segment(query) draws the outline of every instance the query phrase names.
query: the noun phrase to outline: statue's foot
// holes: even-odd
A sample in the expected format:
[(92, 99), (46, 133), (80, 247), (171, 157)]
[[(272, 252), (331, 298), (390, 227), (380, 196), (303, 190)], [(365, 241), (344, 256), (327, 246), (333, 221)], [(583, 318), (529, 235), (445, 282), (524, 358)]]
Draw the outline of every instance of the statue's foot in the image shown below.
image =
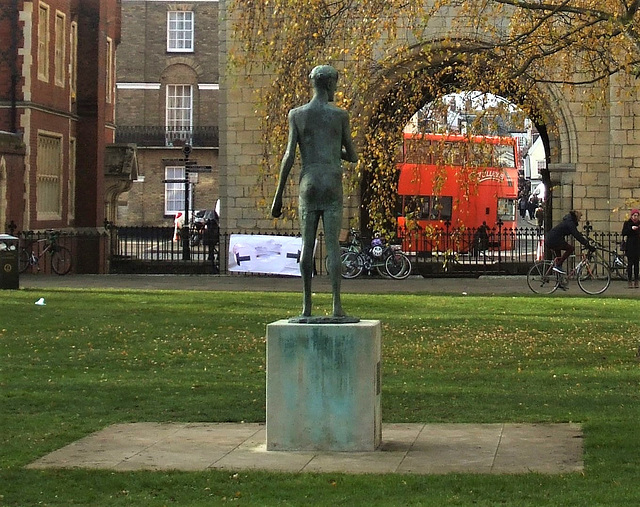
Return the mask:
[(308, 324), (341, 324), (356, 323), (360, 321), (360, 319), (356, 317), (350, 317), (345, 315), (339, 316), (307, 316), (301, 315), (301, 316), (290, 318), (289, 321), (291, 323)]
[(333, 317), (345, 317), (346, 315), (346, 314), (342, 308), (343, 307), (337, 307), (333, 309)]

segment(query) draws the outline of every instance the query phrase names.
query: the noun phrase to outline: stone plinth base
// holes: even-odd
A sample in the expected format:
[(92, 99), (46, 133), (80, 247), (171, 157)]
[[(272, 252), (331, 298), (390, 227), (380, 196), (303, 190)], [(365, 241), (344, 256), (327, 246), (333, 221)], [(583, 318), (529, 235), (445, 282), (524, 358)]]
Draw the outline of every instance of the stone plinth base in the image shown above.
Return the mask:
[(381, 326), (379, 321), (367, 320), (349, 324), (299, 324), (281, 320), (267, 325), (267, 355), (266, 430), (267, 450), (373, 451), (381, 444)]

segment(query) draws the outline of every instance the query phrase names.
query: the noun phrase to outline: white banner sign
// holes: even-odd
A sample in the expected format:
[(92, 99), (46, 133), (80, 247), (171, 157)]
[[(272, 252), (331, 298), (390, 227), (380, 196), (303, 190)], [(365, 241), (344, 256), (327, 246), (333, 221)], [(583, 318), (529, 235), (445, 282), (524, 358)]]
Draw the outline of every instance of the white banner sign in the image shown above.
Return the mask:
[(231, 234), (229, 246), (228, 265), (229, 272), (243, 272), (300, 276), (299, 264), (302, 241), (299, 237), (256, 235)]

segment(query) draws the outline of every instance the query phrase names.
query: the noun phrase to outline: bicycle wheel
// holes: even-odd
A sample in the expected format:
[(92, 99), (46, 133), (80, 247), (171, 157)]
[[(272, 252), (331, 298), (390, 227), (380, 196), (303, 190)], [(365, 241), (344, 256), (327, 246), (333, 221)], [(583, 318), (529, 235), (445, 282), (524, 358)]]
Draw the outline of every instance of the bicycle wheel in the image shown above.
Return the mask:
[(71, 257), (71, 251), (67, 248), (63, 246), (56, 246), (54, 250), (51, 255), (51, 264), (52, 270), (56, 273), (60, 275), (65, 275), (70, 271), (71, 267), (72, 258)]
[(586, 261), (582, 263), (577, 272), (577, 281), (579, 286), (585, 293), (593, 295), (602, 293), (609, 287), (611, 280), (611, 274), (609, 268), (603, 263), (599, 261)]
[(386, 262), (386, 260), (381, 260), (383, 261), (377, 261), (376, 265), (375, 263), (374, 265), (379, 276), (383, 277), (384, 278), (389, 278), (390, 276), (385, 266)]
[(527, 284), (532, 291), (537, 294), (550, 294), (557, 290), (561, 280), (553, 270), (553, 262), (548, 260), (544, 260), (535, 263), (529, 270), (527, 276)]
[(627, 262), (625, 256), (615, 255), (613, 261), (611, 265), (611, 273), (617, 278), (623, 280), (627, 280), (628, 276), (627, 271)]
[(343, 278), (350, 279), (355, 278), (361, 274), (363, 270), (363, 263), (362, 259), (358, 253), (354, 252), (347, 252), (341, 255), (341, 262), (342, 270), (341, 274)]
[[(349, 250), (349, 248), (341, 245), (340, 248), (340, 257), (341, 257), (346, 253), (350, 251), (356, 251), (354, 250)], [(325, 256), (325, 269), (327, 274), (329, 273), (328, 256)]]
[(31, 252), (24, 248), (22, 248), (19, 253), (18, 262), (18, 268), (20, 273), (24, 273), (30, 267)]
[(406, 279), (411, 274), (412, 266), (409, 258), (403, 252), (395, 252), (386, 259), (385, 268), (390, 277), (396, 279)]

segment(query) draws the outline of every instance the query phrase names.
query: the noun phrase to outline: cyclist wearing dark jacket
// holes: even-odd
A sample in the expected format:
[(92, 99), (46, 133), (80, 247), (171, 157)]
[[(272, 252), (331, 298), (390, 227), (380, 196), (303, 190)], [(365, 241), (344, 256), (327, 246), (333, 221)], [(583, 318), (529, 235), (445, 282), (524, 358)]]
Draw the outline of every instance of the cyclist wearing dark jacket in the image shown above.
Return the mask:
[(573, 210), (564, 216), (562, 221), (551, 229), (547, 234), (546, 239), (546, 244), (547, 248), (553, 251), (556, 256), (554, 270), (563, 273), (562, 268), (563, 262), (575, 251), (574, 247), (567, 242), (566, 238), (571, 235), (584, 246), (590, 249), (594, 249), (590, 245), (588, 240), (579, 231), (577, 226), (582, 215), (580, 211)]

